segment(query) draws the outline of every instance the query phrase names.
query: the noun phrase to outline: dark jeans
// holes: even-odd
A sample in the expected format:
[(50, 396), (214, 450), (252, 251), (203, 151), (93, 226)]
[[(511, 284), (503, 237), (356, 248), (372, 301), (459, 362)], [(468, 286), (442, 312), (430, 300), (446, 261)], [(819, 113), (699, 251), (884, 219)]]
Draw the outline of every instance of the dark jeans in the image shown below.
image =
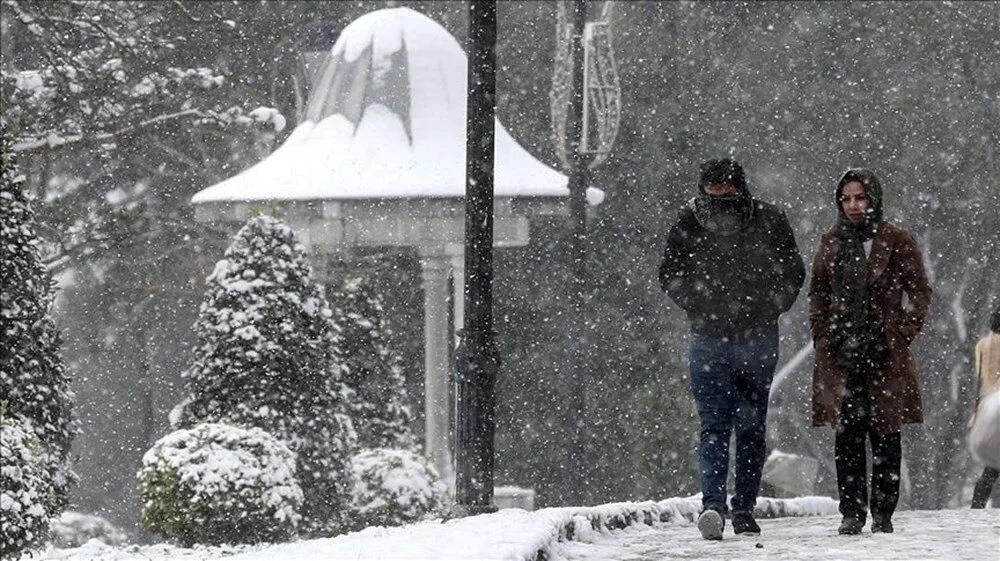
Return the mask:
[(690, 351), (690, 371), (692, 388), (700, 423), (699, 460), (699, 474), (704, 507), (726, 512), (726, 484), (728, 472), (730, 435), (735, 432), (736, 448), (734, 469), (735, 489), (732, 504), (733, 510), (753, 510), (756, 503), (765, 456), (765, 425), (770, 387), (778, 355), (777, 331), (757, 337), (733, 341), (696, 334), (692, 335)]
[[(972, 508), (984, 508), (993, 491), (993, 487), (1000, 476), (1000, 470), (988, 467), (985, 467), (975, 486), (972, 502)], [(996, 506), (996, 500), (993, 505)]]
[(895, 510), (899, 496), (901, 456), (900, 432), (881, 435), (870, 432), (871, 412), (870, 399), (864, 374), (849, 376), (840, 413), (840, 423), (835, 440), (835, 454), (839, 499), (839, 510), (842, 515), (866, 519), (869, 504), (867, 474), (866, 438), (871, 441), (872, 455), (871, 496), (870, 506), (873, 515), (891, 517)]

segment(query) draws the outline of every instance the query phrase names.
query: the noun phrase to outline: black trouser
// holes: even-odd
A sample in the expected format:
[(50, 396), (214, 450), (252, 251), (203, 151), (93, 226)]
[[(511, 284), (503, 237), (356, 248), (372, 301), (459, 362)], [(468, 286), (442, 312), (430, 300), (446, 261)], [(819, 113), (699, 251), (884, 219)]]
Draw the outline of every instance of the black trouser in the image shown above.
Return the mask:
[(866, 437), (870, 439), (872, 449), (871, 508), (873, 515), (891, 517), (897, 505), (899, 494), (901, 455), (901, 441), (899, 432), (882, 435), (875, 434), (871, 429), (871, 410), (870, 399), (864, 374), (849, 376), (840, 414), (840, 423), (835, 440), (835, 460), (837, 475), (840, 513), (845, 516), (852, 516), (865, 519), (869, 504), (867, 477)]
[[(972, 502), (972, 508), (984, 508), (993, 490), (994, 485), (1000, 476), (1000, 470), (994, 469), (989, 467), (985, 467), (975, 486)], [(996, 506), (996, 501), (993, 505)]]

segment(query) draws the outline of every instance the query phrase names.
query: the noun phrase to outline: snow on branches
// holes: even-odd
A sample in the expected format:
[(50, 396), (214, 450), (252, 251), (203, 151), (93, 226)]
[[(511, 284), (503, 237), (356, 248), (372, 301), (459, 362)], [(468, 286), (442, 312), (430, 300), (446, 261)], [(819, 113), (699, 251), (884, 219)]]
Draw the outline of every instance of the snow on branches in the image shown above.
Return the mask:
[(267, 123), (279, 132), (284, 126), (284, 118), (265, 108), (249, 112), (230, 103), (224, 90), (225, 77), (216, 70), (202, 66), (189, 67), (181, 65), (184, 36), (164, 30), (165, 12), (172, 7), (167, 3), (147, 2), (26, 2), (6, 0), (3, 5), (20, 26), (12, 39), (33, 56), (18, 57), (21, 65), (34, 61), (34, 67), (17, 69), (4, 66), (2, 74), (5, 115), (17, 137), (15, 152), (36, 152), (78, 143), (98, 152), (112, 152), (128, 139), (170, 121), (181, 121), (195, 125), (227, 126), (234, 124)]

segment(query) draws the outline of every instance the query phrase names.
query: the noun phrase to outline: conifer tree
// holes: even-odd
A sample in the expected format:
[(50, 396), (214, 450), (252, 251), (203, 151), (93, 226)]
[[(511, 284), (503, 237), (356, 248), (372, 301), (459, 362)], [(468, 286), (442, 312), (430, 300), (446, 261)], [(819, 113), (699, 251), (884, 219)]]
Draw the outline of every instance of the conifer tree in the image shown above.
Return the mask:
[(259, 216), (248, 221), (235, 238), (207, 280), (206, 293), (195, 328), (198, 341), (194, 365), (183, 374), (187, 396), (173, 416), (175, 428), (189, 428), (200, 422), (217, 422), (260, 428), (283, 440), (298, 455), (296, 473), (305, 497), (300, 528), (309, 536), (329, 535), (341, 529), (350, 498), (349, 459), (357, 440), (345, 408), (352, 394), (343, 383), (344, 368), (337, 354), (340, 330), (332, 320), (332, 312), (320, 286), (314, 282), (304, 249), (290, 228), (270, 216)]
[(55, 495), (48, 506), (50, 516), (58, 514), (67, 504), (69, 487), (74, 479), (69, 462), (69, 452), (75, 429), (72, 413), (73, 398), (60, 354), (61, 338), (50, 313), (55, 291), (52, 278), (42, 262), (35, 227), (35, 217), (29, 201), (23, 176), (19, 174), (14, 159), (6, 123), (0, 120), (0, 231), (0, 249), (4, 263), (0, 271), (0, 312), (3, 336), (0, 346), (0, 399), (5, 401), (8, 414), (25, 418), (42, 443), (44, 460), (52, 480)]
[(386, 324), (381, 301), (365, 278), (357, 274), (349, 274), (331, 298), (336, 322), (341, 328), (341, 351), (346, 369), (345, 383), (356, 393), (351, 403), (351, 414), (361, 448), (392, 448), (413, 450), (416, 445), (410, 428), (411, 414), (405, 403), (405, 382), (399, 356), (390, 350), (388, 339), (391, 334)]

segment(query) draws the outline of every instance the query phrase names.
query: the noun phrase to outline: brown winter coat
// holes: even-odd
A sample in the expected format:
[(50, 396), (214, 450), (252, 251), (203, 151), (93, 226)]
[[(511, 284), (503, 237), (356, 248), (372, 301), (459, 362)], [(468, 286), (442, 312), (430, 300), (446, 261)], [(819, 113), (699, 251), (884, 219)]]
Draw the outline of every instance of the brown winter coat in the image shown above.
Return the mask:
[[(867, 262), (868, 291), (875, 318), (884, 327), (889, 350), (887, 359), (879, 370), (868, 374), (868, 387), (872, 402), (872, 432), (881, 435), (898, 432), (902, 424), (922, 422), (922, 405), (917, 371), (909, 346), (920, 330), (929, 308), (932, 292), (926, 276), (920, 251), (913, 237), (906, 231), (883, 221), (879, 223)], [(840, 241), (834, 230), (823, 234), (813, 262), (809, 292), (810, 324), (815, 347), (812, 408), (814, 426), (837, 426), (846, 379), (846, 375), (834, 362), (828, 344), (828, 324), (833, 305), (835, 276), (833, 268)], [(909, 300), (904, 308), (904, 292)]]

